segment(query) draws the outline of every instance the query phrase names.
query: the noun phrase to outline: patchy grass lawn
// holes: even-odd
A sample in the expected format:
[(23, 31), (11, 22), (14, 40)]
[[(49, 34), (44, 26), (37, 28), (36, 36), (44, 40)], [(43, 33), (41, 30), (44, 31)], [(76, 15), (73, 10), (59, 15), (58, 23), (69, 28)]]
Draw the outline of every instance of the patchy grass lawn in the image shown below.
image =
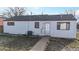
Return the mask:
[(68, 47), (75, 48), (79, 48), (79, 32), (77, 32), (77, 37), (73, 42), (68, 45)]
[(0, 51), (26, 51), (32, 48), (35, 44), (40, 38), (41, 37), (35, 36), (30, 36), (30, 37), (22, 35), (18, 36), (20, 35), (15, 36), (9, 35), (0, 35)]
[(46, 47), (46, 51), (64, 51), (62, 50), (67, 51), (79, 51), (79, 32), (77, 32), (77, 38), (72, 40), (73, 39), (66, 39), (54, 38), (50, 38), (50, 41), (47, 48)]

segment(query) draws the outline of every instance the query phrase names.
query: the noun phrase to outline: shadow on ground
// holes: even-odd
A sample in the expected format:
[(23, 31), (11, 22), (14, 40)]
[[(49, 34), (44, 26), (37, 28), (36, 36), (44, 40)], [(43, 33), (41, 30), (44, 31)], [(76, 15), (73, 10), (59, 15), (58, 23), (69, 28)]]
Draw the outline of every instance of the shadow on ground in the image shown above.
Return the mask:
[(49, 42), (47, 49), (46, 47), (46, 51), (60, 51), (64, 48), (66, 47), (67, 48), (66, 46), (72, 43), (73, 41), (74, 43), (74, 39), (67, 39), (55, 38), (50, 38), (50, 42), (49, 40), (50, 44)]

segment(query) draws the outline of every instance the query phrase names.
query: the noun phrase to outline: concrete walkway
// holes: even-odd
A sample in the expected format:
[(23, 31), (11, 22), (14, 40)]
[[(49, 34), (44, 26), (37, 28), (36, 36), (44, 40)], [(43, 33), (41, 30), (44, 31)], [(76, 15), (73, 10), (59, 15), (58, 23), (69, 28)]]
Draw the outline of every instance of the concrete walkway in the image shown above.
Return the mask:
[(49, 42), (49, 37), (43, 37), (43, 38), (39, 40), (36, 44), (30, 51), (44, 51), (47, 46)]

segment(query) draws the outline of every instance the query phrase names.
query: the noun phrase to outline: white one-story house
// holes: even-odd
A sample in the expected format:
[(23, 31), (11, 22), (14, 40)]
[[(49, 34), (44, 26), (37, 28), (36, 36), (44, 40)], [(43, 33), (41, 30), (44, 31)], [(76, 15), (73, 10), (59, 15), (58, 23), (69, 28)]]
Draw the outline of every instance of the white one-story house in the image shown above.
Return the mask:
[(73, 15), (69, 14), (62, 14), (60, 15), (32, 15), (20, 16), (16, 16), (12, 18), (9, 18), (5, 20), (4, 21), (3, 23), (4, 33), (17, 34), (26, 34), (29, 32), (27, 31), (32, 31), (33, 32), (33, 36), (34, 35), (46, 36), (47, 35), (53, 37), (68, 38), (76, 38), (76, 22), (77, 20)]

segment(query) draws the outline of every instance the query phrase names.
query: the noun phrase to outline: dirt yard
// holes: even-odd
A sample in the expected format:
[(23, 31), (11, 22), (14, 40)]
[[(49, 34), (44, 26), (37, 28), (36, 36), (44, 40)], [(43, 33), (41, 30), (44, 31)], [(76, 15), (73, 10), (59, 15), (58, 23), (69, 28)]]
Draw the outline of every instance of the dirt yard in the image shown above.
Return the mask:
[(32, 48), (35, 44), (40, 38), (41, 37), (35, 36), (28, 37), (23, 35), (18, 36), (4, 35), (0, 35), (0, 51), (26, 51)]
[(72, 40), (70, 39), (64, 39), (54, 38), (50, 38), (50, 44), (49, 42), (47, 49), (46, 47), (46, 51), (79, 51), (79, 31), (77, 34), (77, 38)]

